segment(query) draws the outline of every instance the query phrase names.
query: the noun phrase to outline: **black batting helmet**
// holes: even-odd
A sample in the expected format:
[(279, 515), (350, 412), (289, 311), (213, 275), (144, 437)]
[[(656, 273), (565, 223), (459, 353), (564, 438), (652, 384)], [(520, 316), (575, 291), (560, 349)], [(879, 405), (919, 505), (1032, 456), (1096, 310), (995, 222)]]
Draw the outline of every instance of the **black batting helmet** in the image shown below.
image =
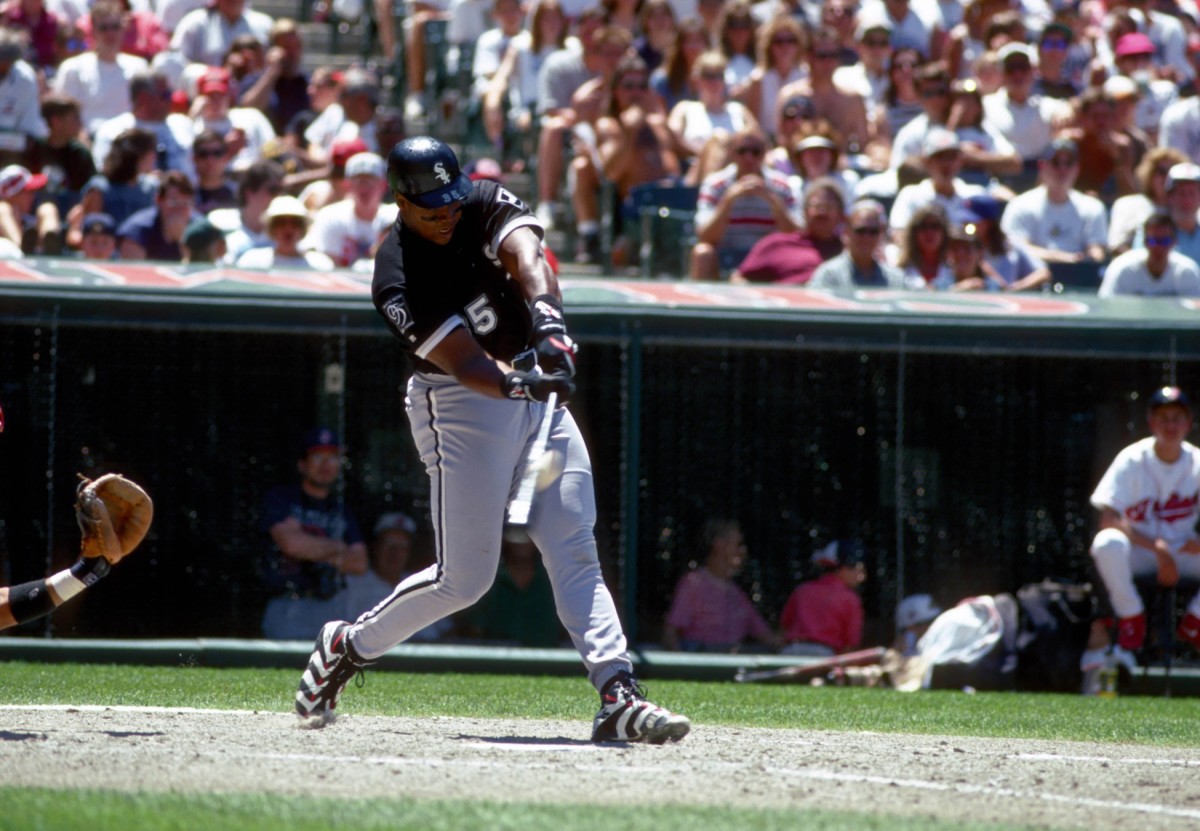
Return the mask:
[(422, 136), (404, 139), (393, 147), (388, 156), (388, 183), (393, 192), (422, 207), (434, 209), (464, 199), (472, 191), (472, 182), (461, 170), (457, 157), (451, 148), (436, 138)]

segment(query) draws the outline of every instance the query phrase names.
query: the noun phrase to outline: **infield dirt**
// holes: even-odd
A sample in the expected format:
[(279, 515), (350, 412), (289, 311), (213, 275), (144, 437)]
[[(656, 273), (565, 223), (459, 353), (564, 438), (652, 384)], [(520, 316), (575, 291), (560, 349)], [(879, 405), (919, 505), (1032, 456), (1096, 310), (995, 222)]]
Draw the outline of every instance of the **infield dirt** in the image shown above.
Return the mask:
[(603, 804), (676, 803), (851, 811), (981, 822), (1004, 821), (1060, 828), (1135, 828), (1142, 830), (1200, 828), (1200, 750), (1057, 742), (697, 726), (681, 743), (663, 746), (594, 745), (588, 741), (589, 721), (418, 719), (355, 716), (352, 711), (322, 730), (301, 729), (293, 716), (283, 713), (142, 708), (0, 707), (0, 765), (7, 785), (185, 792), (258, 792), (333, 796)]

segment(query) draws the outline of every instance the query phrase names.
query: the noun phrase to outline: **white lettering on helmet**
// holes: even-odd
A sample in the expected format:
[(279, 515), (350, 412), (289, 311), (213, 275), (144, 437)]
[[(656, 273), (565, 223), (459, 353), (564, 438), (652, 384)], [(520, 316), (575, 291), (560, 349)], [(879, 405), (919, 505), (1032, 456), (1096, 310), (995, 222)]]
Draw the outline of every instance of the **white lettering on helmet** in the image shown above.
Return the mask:
[(434, 172), (439, 180), (446, 184), (450, 183), (452, 179), (451, 175), (447, 172), (442, 162), (439, 162), (434, 165)]

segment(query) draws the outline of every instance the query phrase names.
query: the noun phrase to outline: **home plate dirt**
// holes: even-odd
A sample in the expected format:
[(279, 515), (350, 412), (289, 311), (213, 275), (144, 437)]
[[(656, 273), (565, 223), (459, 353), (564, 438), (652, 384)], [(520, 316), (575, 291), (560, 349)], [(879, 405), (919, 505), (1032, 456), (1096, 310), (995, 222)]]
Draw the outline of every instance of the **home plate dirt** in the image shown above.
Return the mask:
[(610, 804), (703, 804), (773, 808), (843, 810), (981, 822), (1004, 821), (1062, 828), (1184, 829), (1200, 827), (1200, 750), (1020, 740), (728, 728), (700, 724), (680, 743), (662, 746), (593, 745), (588, 741), (589, 721), (414, 719), (345, 715), (322, 730), (300, 729), (294, 716), (279, 713), (158, 708), (0, 706), (0, 763), (6, 785), (186, 792), (262, 792), (330, 796)]

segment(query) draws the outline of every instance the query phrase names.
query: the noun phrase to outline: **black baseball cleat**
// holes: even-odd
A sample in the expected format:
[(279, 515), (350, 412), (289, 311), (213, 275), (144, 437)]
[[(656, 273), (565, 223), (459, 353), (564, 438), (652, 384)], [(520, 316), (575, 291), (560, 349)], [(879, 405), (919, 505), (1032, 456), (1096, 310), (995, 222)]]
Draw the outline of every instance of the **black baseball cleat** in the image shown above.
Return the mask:
[(344, 621), (332, 621), (323, 626), (316, 640), (315, 648), (300, 682), (295, 701), (296, 713), (310, 726), (321, 727), (335, 720), (335, 709), (342, 692), (349, 680), (370, 664), (357, 656), (347, 638), (351, 624)]
[(606, 684), (601, 693), (601, 707), (594, 721), (592, 742), (645, 742), (651, 744), (661, 744), (682, 739), (690, 730), (690, 722), (684, 715), (674, 714), (646, 700), (644, 690), (629, 672), (620, 672)]

